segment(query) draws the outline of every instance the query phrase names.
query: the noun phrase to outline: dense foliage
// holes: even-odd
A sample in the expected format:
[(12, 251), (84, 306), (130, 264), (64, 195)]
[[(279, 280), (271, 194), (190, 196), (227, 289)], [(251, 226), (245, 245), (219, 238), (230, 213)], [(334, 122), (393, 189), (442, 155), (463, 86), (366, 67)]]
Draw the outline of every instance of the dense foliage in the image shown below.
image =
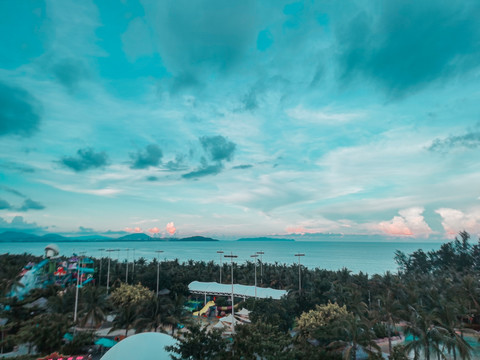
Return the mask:
[[(222, 359), (280, 359), (284, 358), (307, 359), (355, 359), (362, 352), (371, 359), (379, 358), (378, 345), (374, 340), (383, 337), (388, 339), (391, 359), (404, 359), (407, 352), (419, 360), (421, 355), (428, 359), (448, 357), (455, 359), (472, 359), (470, 346), (465, 340), (465, 335), (480, 328), (480, 287), (478, 280), (480, 273), (480, 243), (471, 244), (470, 236), (463, 231), (454, 241), (443, 244), (439, 250), (427, 252), (419, 250), (411, 254), (395, 253), (399, 269), (397, 274), (390, 273), (370, 275), (364, 273), (352, 274), (347, 268), (337, 271), (317, 269), (302, 269), (302, 292), (298, 293), (298, 266), (282, 264), (263, 264), (263, 275), (260, 285), (290, 290), (282, 300), (260, 299), (249, 299), (241, 305), (252, 311), (250, 317), (252, 324), (238, 327), (230, 342), (213, 332), (208, 332), (191, 323), (183, 305), (188, 297), (188, 284), (193, 280), (218, 281), (219, 266), (213, 262), (147, 261), (141, 257), (131, 264), (127, 285), (125, 281), (125, 264), (111, 259), (109, 298), (105, 292), (108, 258), (96, 259), (96, 269), (102, 268), (103, 272), (96, 272), (96, 282), (79, 290), (78, 326), (93, 328), (103, 323), (107, 314), (115, 313), (114, 328), (156, 331), (175, 333), (178, 324), (186, 324), (189, 330), (174, 349), (177, 355), (185, 358)], [(3, 344), (7, 350), (20, 343), (29, 343), (42, 353), (71, 346), (88, 346), (89, 336), (85, 335), (66, 344), (62, 340), (63, 334), (72, 330), (75, 295), (75, 287), (63, 289), (55, 286), (33, 291), (23, 300), (4, 297), (19, 279), (17, 275), (28, 261), (38, 262), (41, 258), (25, 255), (0, 255), (1, 317), (9, 320), (3, 328), (5, 336)], [(235, 281), (244, 284), (254, 284), (254, 263), (248, 262), (235, 265)], [(393, 347), (392, 338), (401, 331), (412, 339), (403, 346)], [(49, 299), (46, 308), (26, 307), (41, 296)], [(164, 296), (154, 296), (157, 285), (157, 267), (159, 272), (159, 289), (169, 289)], [(224, 282), (230, 282), (229, 264), (223, 264)], [(217, 299), (225, 304), (227, 299)]]

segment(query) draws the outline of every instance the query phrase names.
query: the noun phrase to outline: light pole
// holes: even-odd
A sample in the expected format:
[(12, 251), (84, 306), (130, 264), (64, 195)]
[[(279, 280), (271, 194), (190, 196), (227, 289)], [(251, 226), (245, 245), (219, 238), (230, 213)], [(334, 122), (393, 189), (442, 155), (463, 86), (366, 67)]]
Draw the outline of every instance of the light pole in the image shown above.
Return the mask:
[(75, 296), (74, 315), (74, 323), (76, 323), (77, 319), (78, 301), (78, 297), (80, 281), (81, 273), (81, 262), (83, 254), (78, 258), (77, 263), (77, 277), (76, 292)]
[(237, 255), (233, 255), (233, 253), (229, 254), (231, 255), (223, 255), (227, 258), (230, 258), (231, 262), (231, 278), (232, 292), (231, 296), (232, 310), (232, 335), (234, 332), (235, 321), (234, 314), (234, 291), (233, 272), (233, 259), (238, 257)]
[(301, 269), (300, 258), (306, 255), (303, 253), (299, 253), (294, 255), (294, 256), (298, 257), (299, 273), (299, 296), (301, 293)]
[(255, 277), (255, 299), (257, 299), (257, 273), (256, 269), (257, 263), (257, 259), (255, 259), (259, 256), (256, 254), (249, 256), (253, 258), (254, 258)]
[(105, 249), (103, 248), (98, 250), (100, 251), (100, 261), (99, 278), (98, 284), (100, 287), (101, 283), (102, 267), (103, 259), (102, 254), (103, 256), (103, 252)]
[(134, 281), (135, 272), (135, 248), (133, 248), (133, 253), (132, 268), (132, 284), (135, 280)]
[(261, 284), (263, 284), (263, 256), (264, 252), (263, 251), (259, 251), (255, 253), (259, 255), (260, 255), (261, 271)]
[(158, 298), (159, 286), (159, 254), (165, 252), (161, 250), (157, 250), (155, 251), (157, 254), (157, 277), (156, 294)]
[(131, 249), (127, 248), (126, 250), (127, 250), (126, 268), (126, 278), (125, 283), (128, 284), (128, 268), (129, 262), (128, 264), (129, 258), (129, 250)]
[(224, 251), (217, 251), (218, 255), (219, 253), (220, 261), (220, 285), (222, 282), (222, 254), (224, 254)]
[[(109, 291), (109, 287), (110, 273), (110, 264), (111, 260), (110, 255), (109, 253), (108, 259), (108, 263), (107, 278), (107, 287), (106, 292), (108, 296)], [(113, 249), (107, 249), (106, 252), (110, 253), (117, 250)]]

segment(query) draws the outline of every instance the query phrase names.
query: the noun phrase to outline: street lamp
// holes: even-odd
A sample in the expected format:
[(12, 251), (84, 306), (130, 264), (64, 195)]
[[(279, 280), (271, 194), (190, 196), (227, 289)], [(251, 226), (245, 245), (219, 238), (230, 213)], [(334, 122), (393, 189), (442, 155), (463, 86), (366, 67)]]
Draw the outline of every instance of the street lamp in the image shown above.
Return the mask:
[(232, 310), (232, 335), (234, 332), (235, 321), (234, 314), (234, 291), (233, 272), (233, 259), (238, 257), (237, 255), (233, 255), (233, 253), (229, 254), (231, 255), (223, 255), (227, 258), (230, 258), (231, 262), (231, 276), (232, 292), (231, 296)]
[[(74, 315), (74, 323), (76, 323), (77, 319), (78, 301), (78, 297), (80, 281), (81, 273), (81, 262), (83, 254), (77, 259), (77, 277), (76, 292), (75, 296)], [(84, 254), (85, 252), (82, 253)]]
[(256, 254), (249, 256), (253, 258), (254, 258), (255, 277), (255, 299), (257, 299), (257, 273), (256, 269), (257, 263), (257, 259), (255, 259), (259, 256)]
[(260, 255), (261, 269), (261, 284), (263, 284), (263, 256), (264, 252), (263, 251), (259, 251), (255, 253), (259, 255)]
[[(108, 263), (107, 280), (107, 287), (106, 292), (108, 296), (109, 291), (109, 287), (110, 273), (110, 266), (111, 258), (109, 254), (108, 259)], [(106, 252), (110, 253), (117, 250), (113, 249), (106, 249)]]
[(156, 294), (158, 297), (159, 287), (159, 254), (165, 252), (161, 250), (157, 250), (155, 251), (157, 254), (157, 281), (156, 290)]
[(220, 261), (220, 285), (222, 282), (222, 254), (224, 254), (224, 251), (217, 251), (218, 255), (219, 253)]
[(126, 268), (126, 279), (125, 281), (127, 285), (128, 283), (128, 270), (129, 262), (128, 264), (129, 258), (129, 250), (131, 249), (127, 248), (126, 250), (127, 250)]
[(101, 283), (102, 267), (103, 259), (102, 254), (103, 256), (103, 252), (105, 249), (103, 248), (98, 250), (100, 251), (100, 261), (99, 278), (98, 284), (100, 287)]
[(301, 294), (301, 269), (300, 258), (306, 255), (303, 253), (299, 253), (294, 255), (294, 256), (298, 257), (299, 271), (299, 294)]

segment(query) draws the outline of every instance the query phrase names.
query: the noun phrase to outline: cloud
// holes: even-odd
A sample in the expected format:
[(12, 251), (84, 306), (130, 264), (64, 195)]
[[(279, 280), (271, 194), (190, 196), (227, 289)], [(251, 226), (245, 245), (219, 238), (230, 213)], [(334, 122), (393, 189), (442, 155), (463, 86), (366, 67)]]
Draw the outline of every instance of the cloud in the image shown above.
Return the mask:
[(464, 135), (454, 136), (450, 136), (446, 138), (442, 139), (435, 139), (432, 143), (427, 149), (434, 152), (448, 152), (448, 151), (456, 148), (460, 148), (475, 149), (480, 147), (480, 132), (470, 132)]
[(168, 222), (166, 226), (166, 230), (170, 235), (174, 235), (177, 229), (176, 228), (174, 224), (174, 222)]
[(131, 233), (141, 233), (144, 231), (139, 227), (133, 227), (135, 228), (126, 227), (125, 230), (126, 232)]
[[(144, 0), (143, 5), (145, 9), (145, 20), (151, 27), (154, 33), (154, 48), (158, 51), (170, 73), (176, 76), (187, 73), (205, 77), (203, 69), (207, 67), (222, 74), (231, 69), (242, 59), (251, 44), (255, 42), (257, 8), (255, 2), (251, 0), (228, 4), (221, 0), (208, 0), (193, 2), (186, 0), (180, 0), (172, 2), (163, 2)], [(131, 31), (137, 30), (132, 26)], [(139, 41), (135, 37), (132, 41)], [(124, 40), (129, 40), (127, 35)]]
[(5, 191), (20, 197), (25, 198), (27, 196), (17, 190), (14, 189), (7, 186), (0, 186), (1, 189)]
[(88, 75), (87, 71), (84, 65), (81, 61), (71, 58), (66, 58), (59, 61), (52, 66), (52, 71), (56, 79), (64, 86), (71, 91), (75, 90), (80, 82)]
[(11, 206), (6, 200), (0, 199), (0, 210), (7, 210), (12, 208)]
[(79, 229), (78, 233), (83, 234), (90, 234), (95, 233), (94, 229), (92, 228), (85, 227), (81, 226), (79, 226), (78, 229)]
[(45, 206), (40, 203), (28, 198), (27, 198), (19, 209), (20, 211), (37, 210), (41, 210), (45, 209)]
[(478, 19), (480, 15), (480, 7), (476, 1), (453, 2), (449, 1), (428, 0), (419, 2), (394, 1), (380, 2), (370, 8), (363, 7), (353, 11), (345, 11), (346, 16), (342, 21), (338, 21), (335, 31), (339, 55), (338, 59), (343, 81), (349, 82), (358, 76), (371, 80), (382, 87), (389, 96), (395, 97), (402, 96), (422, 88), (435, 81), (468, 72), (477, 66), (480, 53), (480, 30), (478, 26)]
[(147, 231), (153, 234), (157, 234), (161, 231), (160, 230), (158, 227), (154, 227), (150, 229)]
[(156, 166), (160, 165), (161, 160), (163, 156), (162, 150), (160, 149), (158, 145), (152, 144), (146, 146), (145, 151), (141, 152), (133, 153), (130, 154), (132, 161), (130, 168), (133, 169), (144, 169), (148, 168), (152, 166)]
[(218, 135), (216, 136), (202, 136), (199, 140), (205, 152), (209, 155), (211, 160), (216, 161), (224, 161), (222, 160), (230, 161), (233, 157), (236, 148), (236, 144), (228, 140), (222, 136)]
[(254, 166), (249, 164), (246, 164), (242, 165), (235, 166), (231, 169), (239, 170), (248, 169), (253, 167)]
[(39, 232), (45, 231), (46, 227), (42, 227), (38, 226), (35, 222), (32, 223), (26, 222), (22, 216), (16, 216), (9, 222), (0, 217), (0, 231), (7, 231), (11, 230), (16, 231)]
[(73, 170), (76, 172), (81, 172), (97, 168), (101, 168), (105, 167), (108, 163), (108, 158), (106, 152), (100, 152), (96, 153), (93, 148), (89, 148), (79, 149), (76, 156), (67, 157), (67, 156), (62, 157), (59, 163), (64, 166)]
[(26, 137), (31, 135), (37, 131), (41, 120), (37, 103), (30, 93), (23, 89), (5, 84), (0, 82), (0, 136), (13, 134)]
[(34, 173), (35, 169), (29, 166), (23, 164), (12, 162), (1, 162), (0, 160), (1, 167), (5, 170), (10, 170), (23, 173)]
[(183, 170), (186, 168), (185, 163), (185, 155), (181, 154), (178, 154), (175, 156), (175, 160), (171, 160), (166, 163), (165, 166), (168, 170), (175, 171)]
[(459, 232), (464, 230), (468, 232), (473, 235), (480, 236), (480, 209), (475, 209), (469, 212), (470, 213), (465, 213), (459, 210), (450, 208), (441, 208), (434, 211), (442, 217), (442, 225), (447, 237), (454, 238)]
[(322, 109), (318, 110), (306, 109), (301, 105), (297, 106), (297, 107), (286, 110), (287, 115), (292, 118), (296, 120), (300, 120), (312, 123), (326, 124), (333, 123), (341, 123), (348, 122), (357, 118), (362, 117), (362, 114), (353, 112), (347, 113), (337, 113), (329, 111), (326, 111)]
[(384, 233), (388, 235), (395, 236), (427, 237), (433, 232), (426, 222), (423, 216), (424, 209), (420, 207), (413, 207), (399, 211), (399, 216), (394, 216), (392, 220), (380, 222), (377, 227)]
[(223, 169), (223, 165), (220, 163), (216, 163), (218, 164), (210, 165), (206, 165), (188, 173), (182, 175), (182, 178), (189, 179), (202, 177), (212, 175), (216, 175), (220, 173)]

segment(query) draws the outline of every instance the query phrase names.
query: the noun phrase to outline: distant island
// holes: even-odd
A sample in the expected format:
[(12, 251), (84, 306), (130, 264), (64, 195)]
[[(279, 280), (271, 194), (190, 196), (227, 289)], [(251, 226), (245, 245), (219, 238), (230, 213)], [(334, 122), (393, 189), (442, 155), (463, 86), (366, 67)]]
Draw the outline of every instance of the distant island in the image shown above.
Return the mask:
[(116, 238), (109, 237), (98, 235), (93, 235), (73, 237), (69, 237), (56, 234), (48, 234), (40, 236), (38, 235), (12, 231), (7, 231), (0, 234), (0, 242), (97, 242), (99, 241), (106, 242), (110, 241), (115, 242), (122, 241), (120, 242), (141, 241), (158, 241), (181, 242), (205, 242), (220, 241), (212, 238), (200, 236), (195, 236), (183, 238), (158, 238), (152, 237), (144, 233), (135, 233), (126, 235)]
[(236, 240), (239, 241), (260, 241), (279, 242), (292, 242), (296, 241), (293, 239), (277, 238), (259, 237), (254, 237), (256, 238), (243, 238)]

